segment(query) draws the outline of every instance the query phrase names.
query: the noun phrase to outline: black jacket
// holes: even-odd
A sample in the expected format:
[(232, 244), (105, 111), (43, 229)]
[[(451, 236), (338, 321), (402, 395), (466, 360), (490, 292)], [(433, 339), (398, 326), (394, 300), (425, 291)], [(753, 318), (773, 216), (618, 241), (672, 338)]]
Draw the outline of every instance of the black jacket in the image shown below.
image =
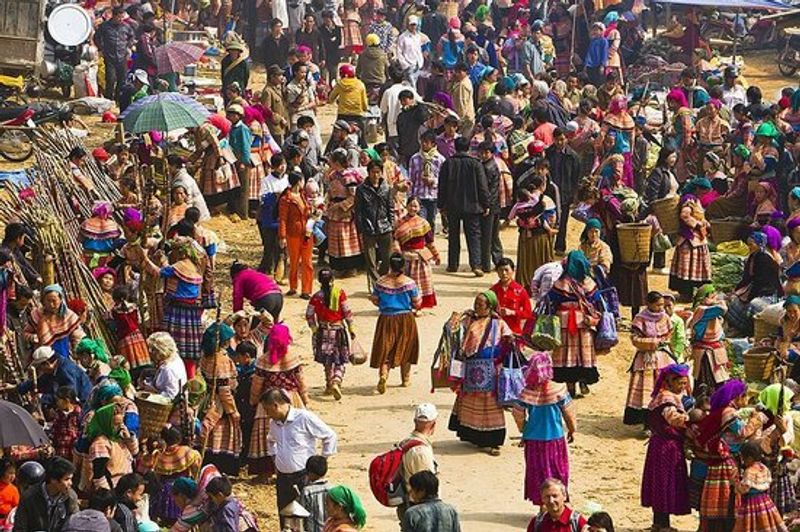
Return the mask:
[(48, 512), (48, 503), (45, 497), (44, 484), (40, 483), (29, 488), (20, 499), (20, 503), (16, 511), (13, 532), (45, 531), (50, 532), (60, 532), (64, 526), (68, 517), (79, 511), (77, 494), (70, 488), (67, 496), (63, 498), (53, 507), (52, 511)]
[(398, 153), (406, 159), (420, 151), (419, 132), (420, 128), (428, 118), (429, 114), (427, 108), (421, 104), (416, 104), (403, 109), (399, 114), (397, 120), (397, 126), (399, 146)]
[(439, 209), (443, 209), (453, 214), (481, 214), (490, 207), (490, 193), (486, 175), (483, 164), (477, 159), (465, 153), (457, 153), (452, 157), (445, 160), (441, 167), (439, 175), (437, 204)]
[(494, 158), (492, 158), (487, 161), (482, 162), (486, 176), (489, 195), (489, 206), (491, 214), (499, 214), (500, 210), (500, 200), (499, 196), (500, 186), (500, 170)]
[(645, 183), (642, 200), (648, 205), (652, 205), (654, 201), (664, 198), (669, 194), (671, 187), (671, 177), (668, 169), (661, 167), (656, 167), (650, 174)]
[(357, 226), (361, 234), (369, 236), (376, 236), (391, 233), (394, 227), (394, 219), (392, 190), (386, 180), (381, 178), (378, 187), (374, 187), (368, 180), (359, 185), (356, 190), (355, 209), (355, 218)]
[(263, 41), (262, 48), (263, 57), (266, 66), (277, 65), (282, 68), (286, 66), (288, 61), (289, 43), (288, 36), (284, 34), (277, 40), (270, 34), (268, 34)]
[(553, 145), (545, 152), (550, 165), (551, 180), (558, 188), (560, 192), (562, 207), (571, 205), (575, 201), (575, 197), (581, 177), (581, 165), (579, 157), (575, 151), (568, 146), (561, 152), (557, 151)]

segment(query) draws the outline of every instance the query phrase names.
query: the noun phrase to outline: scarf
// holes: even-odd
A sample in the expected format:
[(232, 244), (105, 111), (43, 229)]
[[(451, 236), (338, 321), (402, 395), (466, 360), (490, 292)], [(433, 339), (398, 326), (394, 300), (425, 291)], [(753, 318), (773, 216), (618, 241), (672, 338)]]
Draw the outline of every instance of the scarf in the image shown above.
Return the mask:
[(431, 181), (434, 177), (434, 160), (439, 153), (438, 149), (435, 145), (430, 150), (426, 151), (420, 150), (420, 154), (422, 158), (422, 175), (426, 183)]
[(791, 408), (791, 400), (794, 394), (790, 389), (784, 386), (779, 383), (775, 383), (768, 386), (762, 390), (758, 397), (760, 403), (766, 407), (773, 415), (777, 416), (789, 411)]
[(61, 298), (61, 304), (58, 309), (56, 313), (59, 317), (64, 317), (67, 312), (67, 308), (64, 291), (60, 284), (52, 284), (45, 287), (42, 291), (42, 301), (48, 293), (54, 292), (59, 294)]
[(327, 301), (328, 308), (335, 313), (339, 310), (339, 306), (341, 290), (338, 286), (335, 285), (331, 286), (329, 301)]
[(359, 497), (354, 491), (347, 487), (342, 485), (338, 485), (328, 490), (327, 495), (334, 503), (343, 508), (357, 528), (363, 528), (366, 523), (366, 512)]
[(114, 426), (114, 416), (117, 405), (112, 403), (96, 410), (86, 429), (86, 436), (87, 440), (92, 441), (99, 436), (104, 436), (113, 441), (119, 441), (118, 428)]

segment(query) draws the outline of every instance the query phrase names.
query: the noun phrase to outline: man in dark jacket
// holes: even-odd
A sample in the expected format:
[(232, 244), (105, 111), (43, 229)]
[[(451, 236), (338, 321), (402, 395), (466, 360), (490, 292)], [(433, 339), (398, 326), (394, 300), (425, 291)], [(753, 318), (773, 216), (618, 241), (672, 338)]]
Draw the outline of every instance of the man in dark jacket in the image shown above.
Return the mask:
[(45, 478), (43, 482), (32, 486), (22, 496), (15, 515), (13, 532), (26, 532), (37, 531), (60, 532), (63, 528), (69, 516), (79, 511), (77, 495), (71, 487), (75, 468), (70, 462), (60, 457), (56, 457), (49, 462), (45, 472)]
[(429, 113), (426, 107), (415, 100), (414, 93), (410, 90), (403, 90), (398, 95), (402, 109), (399, 114), (397, 120), (398, 144), (398, 152), (400, 163), (407, 168), (409, 159), (420, 150), (419, 137), (419, 129), (429, 117)]
[(550, 164), (551, 180), (557, 186), (560, 194), (559, 232), (556, 238), (555, 247), (556, 253), (564, 254), (566, 249), (566, 233), (570, 210), (576, 194), (581, 176), (581, 166), (579, 156), (569, 145), (565, 130), (559, 127), (553, 131), (553, 144), (547, 151), (547, 158)]
[(442, 501), (439, 497), (439, 482), (437, 476), (432, 471), (421, 471), (414, 474), (409, 478), (410, 494), (413, 504), (405, 512), (402, 519), (402, 530), (412, 532), (461, 532), (458, 514), (454, 507)]
[(448, 272), (457, 272), (459, 266), (461, 225), (463, 220), (470, 266), (476, 277), (483, 277), (481, 254), (481, 218), (490, 214), (490, 195), (485, 171), (480, 161), (468, 155), (470, 140), (465, 137), (460, 137), (455, 140), (455, 155), (444, 162), (440, 170), (439, 177), (437, 206), (448, 218)]
[(104, 22), (98, 27), (95, 37), (95, 42), (103, 55), (105, 66), (105, 94), (108, 99), (117, 100), (120, 88), (125, 81), (127, 70), (127, 61), (130, 55), (130, 51), (136, 39), (136, 35), (132, 26), (123, 22), (125, 11), (123, 7), (117, 5), (112, 12), (112, 18)]
[(500, 170), (494, 158), (494, 143), (487, 139), (480, 143), (478, 147), (478, 155), (482, 163), (486, 176), (489, 193), (489, 214), (481, 219), (481, 253), (482, 271), (487, 272), (494, 270), (497, 263), (503, 256), (503, 250), (499, 235), (500, 219)]
[(283, 68), (287, 66), (289, 50), (289, 41), (288, 36), (283, 33), (283, 24), (279, 18), (274, 18), (270, 25), (270, 33), (265, 38), (262, 45), (263, 60), (269, 65), (275, 64)]
[(422, 19), (422, 32), (428, 37), (435, 48), (441, 38), (448, 30), (449, 21), (445, 15), (439, 12), (438, 8), (439, 4), (439, 0), (428, 0), (428, 8)]
[(383, 177), (383, 164), (377, 161), (370, 161), (367, 167), (368, 177), (356, 190), (355, 209), (355, 218), (357, 226), (362, 237), (364, 253), (366, 262), (369, 286), (374, 285), (380, 275), (385, 275), (389, 268), (389, 257), (392, 249), (394, 220), (392, 189)]
[(138, 527), (137, 520), (134, 513), (138, 503), (141, 501), (145, 491), (145, 481), (143, 477), (137, 473), (129, 473), (120, 478), (115, 488), (115, 492), (117, 500), (116, 508), (113, 516), (114, 520), (121, 528), (125, 532), (136, 532)]

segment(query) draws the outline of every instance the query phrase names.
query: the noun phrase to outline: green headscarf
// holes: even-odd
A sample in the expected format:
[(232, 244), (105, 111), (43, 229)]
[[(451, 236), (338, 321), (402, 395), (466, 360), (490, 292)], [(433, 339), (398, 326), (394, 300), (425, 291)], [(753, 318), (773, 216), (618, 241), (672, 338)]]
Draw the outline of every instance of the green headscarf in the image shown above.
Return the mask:
[(219, 347), (221, 345), (234, 337), (234, 329), (224, 322), (219, 324), (215, 323), (209, 326), (205, 331), (202, 338), (201, 347), (204, 354), (209, 356), (215, 354)]
[(88, 353), (92, 354), (93, 358), (107, 364), (110, 361), (106, 352), (104, 344), (100, 341), (92, 339), (88, 337), (84, 337), (77, 345), (75, 348), (75, 354)]
[(792, 294), (794, 295), (791, 295), (787, 296), (784, 302), (784, 308), (785, 308), (789, 305), (796, 305), (800, 306), (800, 295)]
[(602, 225), (599, 219), (595, 218), (591, 218), (586, 221), (585, 227), (580, 236), (580, 239), (583, 243), (588, 237), (588, 232), (592, 229), (596, 229), (602, 231)]
[[(776, 383), (768, 386), (762, 390), (758, 397), (760, 403), (766, 407), (773, 415), (778, 415), (778, 411), (780, 406), (780, 399), (782, 384)], [(789, 388), (783, 386), (783, 404), (780, 410), (784, 413), (788, 412), (791, 408), (791, 400), (794, 394)]]
[(484, 22), (487, 18), (490, 12), (489, 6), (485, 5), (481, 5), (476, 8), (475, 15), (476, 19), (480, 22)]
[(743, 144), (738, 144), (734, 149), (734, 154), (740, 156), (744, 161), (749, 160), (751, 155), (751, 151)]
[(132, 383), (132, 378), (128, 370), (121, 367), (117, 367), (110, 372), (108, 376), (110, 378), (117, 382), (122, 389), (123, 390), (127, 389)]
[(694, 295), (693, 302), (693, 307), (697, 307), (703, 299), (706, 298), (717, 291), (714, 285), (710, 283), (703, 285), (697, 289)]
[(687, 182), (684, 186), (684, 193), (695, 194), (695, 190), (698, 188), (703, 188), (708, 190), (712, 190), (712, 185), (709, 179), (705, 177), (695, 176)]
[(362, 151), (368, 155), (371, 161), (382, 162), (382, 159), (379, 153), (374, 148), (370, 147), (363, 150)]
[(566, 266), (564, 270), (564, 274), (581, 283), (591, 272), (591, 266), (588, 260), (582, 251), (578, 250), (574, 250), (567, 255), (566, 262)]
[(190, 406), (197, 407), (205, 397), (207, 389), (207, 385), (201, 374), (198, 372), (195, 376), (187, 382), (185, 386), (188, 396), (188, 401)]
[(757, 129), (755, 135), (760, 136), (768, 137), (773, 139), (779, 137), (780, 134), (775, 126), (770, 122), (763, 122)]
[(113, 441), (119, 440), (119, 430), (114, 425), (114, 419), (116, 404), (109, 404), (95, 410), (94, 414), (86, 429), (86, 436), (87, 440), (92, 441), (97, 437), (103, 435)]
[(492, 290), (487, 290), (481, 293), (487, 300), (491, 311), (495, 310), (499, 304), (497, 296)]
[(338, 485), (328, 490), (327, 494), (330, 499), (345, 510), (354, 524), (358, 528), (363, 528), (366, 523), (366, 513), (361, 501), (357, 494), (348, 487), (342, 485)]

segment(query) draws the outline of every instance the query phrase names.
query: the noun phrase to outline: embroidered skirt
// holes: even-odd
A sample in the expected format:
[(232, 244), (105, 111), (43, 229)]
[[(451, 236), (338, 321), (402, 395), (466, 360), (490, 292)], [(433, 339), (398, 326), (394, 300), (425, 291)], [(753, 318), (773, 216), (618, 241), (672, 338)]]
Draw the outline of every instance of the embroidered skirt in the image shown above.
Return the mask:
[(260, 186), (262, 178), (266, 175), (261, 157), (259, 151), (251, 151), (251, 161), (253, 165), (252, 167), (248, 168), (248, 199), (251, 201), (260, 201)]
[(593, 384), (599, 382), (599, 374), (596, 367), (597, 359), (594, 344), (594, 333), (588, 328), (579, 328), (578, 334), (569, 334), (566, 325), (566, 320), (562, 320), (562, 345), (554, 351), (552, 357), (553, 363), (554, 381), (568, 383), (583, 382), (587, 384)]
[(754, 531), (765, 532), (786, 532), (788, 529), (783, 520), (780, 513), (767, 493), (762, 492), (754, 494), (747, 494), (742, 497), (742, 503), (736, 513), (736, 522), (734, 528), (734, 532), (750, 532)]
[(728, 458), (721, 462), (710, 465), (702, 488), (699, 512), (701, 519), (734, 519), (737, 499), (734, 490), (734, 484), (738, 478), (738, 469), (734, 458)]
[(436, 297), (433, 284), (433, 277), (431, 263), (421, 258), (416, 250), (404, 253), (406, 261), (406, 269), (405, 273), (415, 281), (419, 290), (422, 299), (421, 308), (432, 308), (436, 306)]
[(125, 357), (129, 364), (131, 369), (134, 370), (141, 367), (152, 366), (153, 364), (150, 358), (145, 338), (141, 332), (137, 330), (132, 332), (117, 342), (117, 352)]
[(163, 327), (175, 340), (181, 358), (191, 360), (199, 360), (201, 352), (200, 348), (203, 334), (202, 315), (204, 310), (199, 306), (186, 306), (174, 303), (165, 305), (163, 321)]
[(661, 369), (673, 363), (669, 355), (662, 351), (648, 352), (638, 351), (631, 366), (625, 413), (623, 422), (627, 425), (640, 425), (645, 422), (648, 412), (648, 407), (658, 373)]
[(491, 392), (477, 392), (467, 393), (463, 392), (457, 395), (449, 422), (448, 430), (455, 431), (460, 440), (468, 442), (480, 447), (498, 447), (503, 445), (506, 432), (504, 411), (497, 403), (495, 395)]
[(350, 352), (347, 329), (344, 325), (338, 324), (319, 327), (313, 337), (313, 344), (314, 360), (319, 363), (325, 365), (344, 365), (349, 362)]
[(328, 253), (330, 257), (331, 268), (339, 271), (358, 268), (363, 262), (361, 241), (354, 221), (340, 221), (328, 220), (326, 223), (326, 229), (328, 245)]
[(669, 288), (685, 295), (692, 295), (694, 289), (711, 281), (711, 262), (709, 250), (707, 245), (694, 246), (688, 241), (684, 239), (675, 247), (670, 273)]

